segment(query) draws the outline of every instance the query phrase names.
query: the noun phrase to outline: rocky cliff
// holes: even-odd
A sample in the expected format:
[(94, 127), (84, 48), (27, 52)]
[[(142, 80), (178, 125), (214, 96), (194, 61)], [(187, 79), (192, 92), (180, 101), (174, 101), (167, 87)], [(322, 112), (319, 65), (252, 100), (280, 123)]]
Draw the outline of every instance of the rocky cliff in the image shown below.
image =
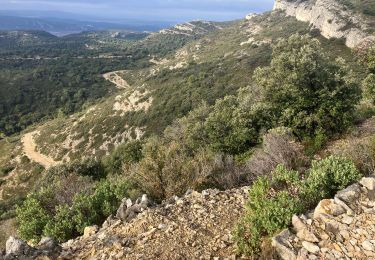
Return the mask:
[(354, 48), (366, 43), (375, 41), (375, 36), (373, 30), (373, 22), (371, 18), (349, 10), (344, 6), (334, 0), (276, 0), (274, 6), (274, 10), (283, 10), (289, 16), (293, 16), (300, 21), (309, 22), (313, 28), (319, 29), (322, 35), (327, 38), (344, 38), (348, 47)]

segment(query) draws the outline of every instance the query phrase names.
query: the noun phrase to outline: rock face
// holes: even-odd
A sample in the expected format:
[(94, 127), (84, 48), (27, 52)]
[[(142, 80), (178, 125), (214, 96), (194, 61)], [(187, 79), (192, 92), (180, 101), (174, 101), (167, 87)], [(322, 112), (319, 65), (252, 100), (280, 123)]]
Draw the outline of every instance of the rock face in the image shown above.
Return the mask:
[(32, 259), (57, 259), (61, 251), (61, 248), (56, 241), (51, 238), (43, 238), (40, 242), (37, 247), (32, 247), (25, 242), (19, 239), (14, 237), (10, 237), (6, 243), (6, 248), (5, 255), (0, 255), (0, 259), (10, 260), (13, 259), (23, 259), (27, 260)]
[[(63, 249), (59, 259), (216, 259), (235, 259), (235, 247), (231, 234), (234, 226), (244, 212), (244, 205), (247, 198), (248, 187), (221, 192), (217, 190), (206, 190), (201, 193), (190, 191), (182, 198), (174, 197), (165, 201), (159, 205), (146, 209), (149, 202), (146, 196), (134, 203), (125, 199), (118, 211), (118, 218), (108, 219), (96, 233), (90, 232), (90, 236), (82, 237), (69, 241), (62, 245)], [(136, 215), (129, 219), (126, 212), (135, 208)]]
[(361, 179), (360, 184), (353, 184), (344, 190), (337, 193), (334, 199), (330, 199), (322, 200), (312, 214), (309, 214), (309, 218), (303, 215), (293, 217), (292, 221), (294, 232), (286, 230), (273, 238), (273, 244), (282, 259), (371, 259), (375, 259), (375, 200), (373, 194), (375, 191), (375, 177)]
[(315, 28), (319, 29), (322, 35), (327, 38), (346, 38), (346, 45), (351, 48), (357, 47), (370, 41), (375, 42), (375, 37), (374, 33), (370, 33), (373, 26), (369, 20), (365, 17), (347, 10), (345, 7), (334, 0), (276, 0), (274, 6), (274, 10), (285, 10), (286, 15), (295, 17), (301, 21), (308, 22)]

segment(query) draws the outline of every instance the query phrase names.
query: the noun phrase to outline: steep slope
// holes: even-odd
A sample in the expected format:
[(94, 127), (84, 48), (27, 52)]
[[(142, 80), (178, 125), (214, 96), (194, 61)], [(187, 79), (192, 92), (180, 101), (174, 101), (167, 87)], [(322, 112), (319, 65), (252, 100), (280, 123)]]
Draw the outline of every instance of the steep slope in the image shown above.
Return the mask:
[[(150, 57), (150, 61), (154, 63), (153, 67), (137, 70), (127, 70), (109, 73), (103, 76), (118, 86), (122, 86), (120, 92), (82, 113), (77, 114), (67, 119), (63, 118), (48, 122), (39, 128), (41, 135), (35, 139), (41, 152), (52, 157), (56, 160), (70, 160), (77, 159), (81, 156), (90, 156), (101, 157), (109, 152), (120, 143), (147, 135), (161, 132), (176, 119), (183, 116), (203, 101), (213, 104), (217, 98), (221, 98), (251, 84), (251, 75), (255, 68), (268, 63), (270, 55), (270, 44), (280, 37), (286, 37), (296, 32), (307, 33), (308, 29), (307, 24), (296, 21), (293, 17), (286, 18), (280, 12), (275, 12), (253, 17), (252, 19), (235, 22), (222, 28), (201, 22), (193, 22), (216, 29), (205, 36), (201, 36), (173, 54)], [(145, 38), (142, 42), (147, 45), (157, 37), (160, 39), (171, 36), (176, 37), (176, 32), (165, 32)], [(201, 27), (194, 26), (194, 30), (201, 31)]]
[(284, 10), (287, 15), (296, 17), (300, 21), (308, 22), (315, 28), (319, 29), (322, 35), (327, 38), (344, 38), (347, 46), (351, 48), (357, 47), (362, 44), (375, 41), (375, 33), (374, 29), (375, 21), (375, 16), (357, 12), (352, 0), (344, 1), (320, 0), (310, 0), (306, 1), (302, 0), (276, 0), (274, 6), (274, 10)]
[[(168, 54), (161, 57), (157, 55), (149, 58), (154, 66), (137, 70), (127, 70), (109, 73), (103, 76), (118, 86), (122, 86), (120, 92), (82, 113), (77, 114), (67, 119), (63, 118), (48, 122), (38, 130), (42, 133), (36, 140), (39, 150), (43, 153), (52, 157), (56, 160), (72, 160), (90, 156), (101, 157), (109, 152), (119, 144), (129, 140), (161, 132), (176, 119), (183, 116), (204, 101), (213, 104), (215, 100), (234, 93), (240, 88), (251, 85), (252, 72), (259, 66), (268, 64), (271, 53), (270, 45), (278, 39), (287, 37), (295, 33), (309, 33), (309, 28), (306, 23), (298, 22), (294, 17), (285, 17), (282, 12), (277, 11), (260, 15), (253, 15), (245, 20), (234, 22), (221, 29), (216, 29), (205, 36), (190, 42), (173, 54)], [(352, 53), (340, 42), (326, 40), (322, 37), (318, 36), (329, 54), (335, 57), (340, 56), (351, 62), (353, 58)], [(169, 35), (165, 32), (142, 39), (143, 44), (148, 44), (156, 38), (162, 39)], [(168, 32), (170, 36), (176, 37), (177, 33)]]

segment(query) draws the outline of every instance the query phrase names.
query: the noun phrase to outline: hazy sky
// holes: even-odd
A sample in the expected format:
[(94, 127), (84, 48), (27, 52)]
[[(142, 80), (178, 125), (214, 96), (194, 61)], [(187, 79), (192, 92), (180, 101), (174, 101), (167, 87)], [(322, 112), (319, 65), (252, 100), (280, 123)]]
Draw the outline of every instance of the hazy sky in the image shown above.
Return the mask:
[(28, 10), (61, 11), (104, 18), (113, 20), (122, 19), (157, 20), (164, 21), (184, 21), (197, 19), (212, 20), (228, 20), (241, 18), (248, 13), (253, 12), (262, 12), (267, 10), (271, 10), (274, 0), (0, 0), (0, 10)]

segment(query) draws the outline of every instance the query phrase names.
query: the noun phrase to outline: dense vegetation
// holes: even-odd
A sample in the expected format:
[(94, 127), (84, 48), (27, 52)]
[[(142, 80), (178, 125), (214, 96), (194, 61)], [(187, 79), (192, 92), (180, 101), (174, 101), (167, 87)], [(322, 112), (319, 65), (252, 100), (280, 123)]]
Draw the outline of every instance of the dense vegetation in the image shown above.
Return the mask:
[(105, 32), (91, 33), (85, 33), (58, 38), (47, 33), (29, 31), (31, 32), (0, 32), (3, 39), (0, 44), (0, 134), (10, 135), (19, 132), (28, 126), (46, 117), (55, 117), (63, 115), (69, 115), (80, 110), (85, 104), (99, 99), (107, 95), (111, 90), (110, 84), (105, 82), (101, 75), (106, 72), (123, 69), (136, 69), (150, 66), (150, 56), (164, 56), (191, 41), (202, 36), (200, 35), (188, 36), (184, 35), (156, 34), (146, 38), (144, 34), (120, 34), (116, 37), (112, 37)]
[[(246, 214), (236, 230), (236, 236), (240, 252), (248, 254), (258, 254), (261, 249), (261, 242), (282, 228), (288, 226), (291, 216), (314, 206), (320, 199), (331, 196), (337, 191), (357, 180), (362, 175), (357, 168), (363, 170), (363, 164), (350, 155), (329, 157), (320, 161), (313, 161), (305, 154), (309, 148), (320, 149), (325, 140), (343, 131), (352, 124), (353, 115), (360, 97), (357, 82), (342, 60), (332, 61), (326, 57), (318, 41), (307, 36), (293, 35), (289, 39), (281, 40), (273, 47), (271, 66), (260, 68), (254, 73), (254, 85), (242, 89), (235, 95), (230, 95), (211, 105), (204, 103), (184, 117), (177, 120), (158, 137), (153, 136), (141, 142), (135, 141), (122, 145), (102, 161), (91, 160), (81, 163), (72, 163), (51, 168), (40, 182), (37, 188), (17, 210), (20, 234), (23, 238), (37, 240), (45, 234), (64, 241), (82, 233), (85, 226), (99, 224), (110, 214), (114, 213), (122, 198), (145, 192), (155, 200), (160, 201), (173, 195), (181, 195), (189, 188), (201, 190), (210, 187), (226, 189), (254, 182), (251, 192)], [(263, 217), (271, 215), (276, 217)]]

